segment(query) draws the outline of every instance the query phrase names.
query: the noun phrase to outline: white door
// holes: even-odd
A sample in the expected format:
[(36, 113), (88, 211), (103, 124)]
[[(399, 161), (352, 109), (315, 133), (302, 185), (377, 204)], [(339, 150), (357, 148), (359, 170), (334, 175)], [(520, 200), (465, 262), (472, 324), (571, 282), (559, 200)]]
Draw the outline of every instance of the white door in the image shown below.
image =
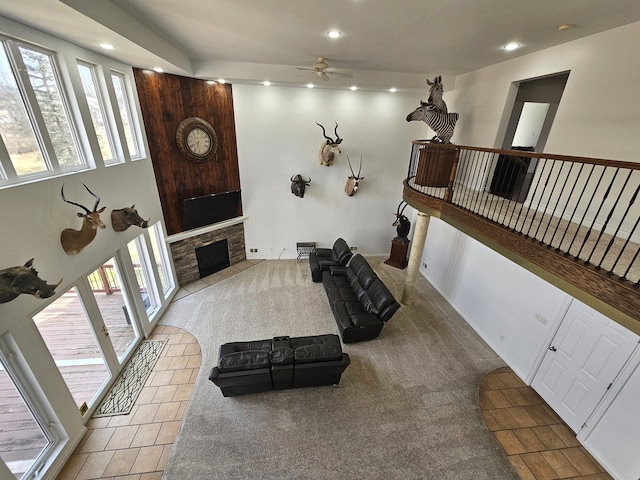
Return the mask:
[(532, 386), (567, 424), (575, 433), (579, 430), (602, 398), (638, 343), (639, 337), (635, 334), (579, 301), (573, 300), (532, 382)]

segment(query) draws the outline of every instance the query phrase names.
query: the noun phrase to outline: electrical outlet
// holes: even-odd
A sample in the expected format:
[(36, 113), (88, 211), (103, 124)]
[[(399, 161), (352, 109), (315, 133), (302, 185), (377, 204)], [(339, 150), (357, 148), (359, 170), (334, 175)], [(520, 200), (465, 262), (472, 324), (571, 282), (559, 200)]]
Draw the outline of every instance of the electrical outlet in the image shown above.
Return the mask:
[(256, 248), (250, 248), (250, 253), (257, 253), (258, 251), (258, 249)]
[(358, 249), (358, 247), (356, 246), (352, 246), (349, 248), (353, 251), (357, 251)]
[(427, 269), (427, 264), (426, 262), (422, 262), (422, 265), (424, 269)]

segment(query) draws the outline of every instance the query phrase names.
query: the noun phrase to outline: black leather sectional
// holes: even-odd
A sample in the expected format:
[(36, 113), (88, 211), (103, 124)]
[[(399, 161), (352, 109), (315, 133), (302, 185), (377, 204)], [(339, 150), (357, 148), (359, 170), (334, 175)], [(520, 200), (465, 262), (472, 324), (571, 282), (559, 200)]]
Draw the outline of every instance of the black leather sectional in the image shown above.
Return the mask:
[(362, 256), (358, 254), (353, 256), (346, 267), (331, 267), (322, 273), (322, 282), (325, 290), (341, 336), (344, 343), (349, 343), (372, 339), (379, 336), (385, 323), (393, 316), (400, 306), (391, 293)]
[(334, 243), (331, 249), (325, 248), (317, 248), (309, 256), (309, 261), (313, 282), (319, 283), (322, 282), (322, 273), (333, 266), (345, 266), (351, 258), (353, 254), (347, 242), (342, 238), (338, 238)]
[(220, 346), (219, 351), (218, 365), (211, 370), (209, 379), (218, 386), (225, 397), (275, 390), (313, 386), (334, 385), (339, 383), (343, 372), (351, 362), (348, 354), (342, 352), (340, 340), (336, 334), (296, 337), (281, 336), (265, 340), (226, 343)]

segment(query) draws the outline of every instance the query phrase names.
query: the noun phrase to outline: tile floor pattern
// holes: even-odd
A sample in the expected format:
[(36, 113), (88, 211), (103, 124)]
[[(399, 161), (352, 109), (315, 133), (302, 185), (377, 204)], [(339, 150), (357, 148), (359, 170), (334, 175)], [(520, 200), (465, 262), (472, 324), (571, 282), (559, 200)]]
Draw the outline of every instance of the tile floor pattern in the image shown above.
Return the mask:
[(504, 450), (513, 466), (523, 480), (545, 480), (560, 479), (583, 480), (612, 480), (612, 478), (580, 444), (570, 429), (532, 388), (525, 385), (513, 372), (510, 368), (506, 367), (492, 372), (485, 377), (480, 389), (480, 404), (486, 424)]
[[(61, 480), (161, 480), (164, 471), (201, 363), (200, 347), (193, 336), (177, 327), (157, 326), (150, 339), (169, 339), (168, 343), (149, 378), (130, 415), (98, 418), (89, 420), (87, 433), (57, 478)], [(580, 444), (572, 432), (532, 388), (526, 385), (506, 366), (485, 376), (480, 389), (480, 406), (487, 426), (502, 447), (522, 480), (614, 480)], [(174, 301), (255, 265), (260, 260), (248, 260), (179, 289)]]

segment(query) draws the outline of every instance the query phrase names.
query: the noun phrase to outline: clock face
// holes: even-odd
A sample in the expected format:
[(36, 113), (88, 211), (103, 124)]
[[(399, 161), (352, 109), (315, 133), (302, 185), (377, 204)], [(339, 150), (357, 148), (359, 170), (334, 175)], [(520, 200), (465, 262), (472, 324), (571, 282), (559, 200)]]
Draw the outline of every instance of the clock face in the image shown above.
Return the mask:
[(211, 137), (206, 131), (199, 127), (195, 127), (187, 133), (186, 144), (187, 148), (195, 155), (201, 156), (207, 154), (211, 148), (212, 144)]

